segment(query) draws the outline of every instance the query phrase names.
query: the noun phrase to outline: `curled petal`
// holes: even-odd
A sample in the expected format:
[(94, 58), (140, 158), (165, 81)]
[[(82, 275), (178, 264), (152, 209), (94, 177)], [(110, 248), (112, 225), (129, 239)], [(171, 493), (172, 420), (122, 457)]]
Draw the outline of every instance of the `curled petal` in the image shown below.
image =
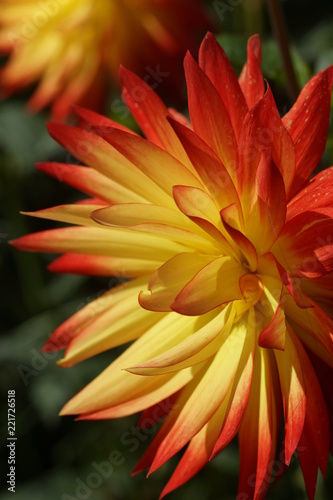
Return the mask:
[(242, 294), (238, 282), (244, 272), (241, 266), (230, 257), (217, 257), (200, 270), (177, 295), (174, 301), (171, 305), (172, 310), (184, 315), (194, 315), (203, 314), (222, 304), (242, 298)]
[(213, 257), (208, 255), (202, 255), (193, 253), (182, 253), (175, 256), (160, 267), (150, 278), (148, 284), (148, 291), (142, 291), (139, 296), (139, 304), (146, 309), (153, 311), (171, 311), (173, 302), (179, 293), (184, 287), (201, 269), (212, 261)]

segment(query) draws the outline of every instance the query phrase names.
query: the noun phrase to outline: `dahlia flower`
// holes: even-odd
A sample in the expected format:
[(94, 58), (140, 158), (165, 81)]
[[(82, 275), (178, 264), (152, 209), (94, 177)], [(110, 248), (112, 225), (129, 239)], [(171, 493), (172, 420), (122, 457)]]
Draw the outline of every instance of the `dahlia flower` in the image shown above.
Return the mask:
[[(324, 476), (332, 443), (333, 402), (331, 386), (333, 379), (333, 248), (333, 166), (309, 179), (323, 154), (328, 127), (333, 73), (333, 66), (314, 76), (304, 87), (292, 109), (281, 119), (269, 85), (265, 85), (260, 68), (261, 48), (258, 35), (249, 39), (247, 61), (238, 80), (225, 54), (212, 35), (208, 34), (201, 45), (198, 64), (188, 52), (185, 63), (190, 121), (174, 110), (168, 110), (153, 90), (130, 71), (121, 69), (124, 98), (147, 139), (90, 111), (77, 108), (77, 112), (86, 125), (86, 129), (50, 123), (50, 134), (85, 165), (42, 163), (37, 168), (87, 193), (91, 198), (80, 203), (41, 210), (30, 215), (64, 222), (72, 225), (24, 236), (13, 243), (22, 250), (62, 253), (50, 266), (51, 271), (125, 277), (130, 279), (85, 306), (53, 332), (44, 349), (67, 349), (59, 364), (65, 368), (121, 344), (133, 342), (109, 367), (64, 406), (61, 415), (79, 415), (79, 419), (112, 419), (142, 412), (141, 426), (164, 420), (135, 470), (153, 472), (185, 446), (184, 453), (162, 496), (183, 484), (238, 435), (240, 457), (239, 498), (264, 498), (274, 475), (282, 474), (297, 451), (309, 498), (314, 498), (318, 466)], [(282, 452), (277, 445), (281, 424), (283, 428)]]
[[(92, 108), (98, 108), (103, 103), (107, 77), (118, 83), (118, 68), (121, 63), (138, 72), (153, 86), (173, 84), (176, 89), (181, 77), (181, 65), (186, 49), (197, 50), (199, 30), (209, 27), (210, 23), (200, 6), (200, 0), (106, 0), (0, 0), (0, 52), (11, 56), (1, 75), (3, 92), (8, 95), (27, 85), (38, 82), (37, 88), (29, 102), (30, 109), (37, 111), (52, 103), (53, 119), (64, 119), (71, 104), (83, 101)], [(186, 12), (186, 30), (184, 23), (184, 12)]]

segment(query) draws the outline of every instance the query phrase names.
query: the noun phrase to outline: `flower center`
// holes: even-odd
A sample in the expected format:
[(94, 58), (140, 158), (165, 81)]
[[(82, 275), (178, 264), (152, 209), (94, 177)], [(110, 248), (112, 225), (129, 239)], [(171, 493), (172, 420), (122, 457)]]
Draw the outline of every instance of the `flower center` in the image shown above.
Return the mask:
[(236, 310), (235, 322), (247, 311), (252, 307), (256, 305), (261, 299), (263, 295), (264, 291), (264, 287), (262, 282), (257, 275), (248, 273), (242, 276), (239, 281), (239, 286), (244, 300), (235, 301), (234, 305)]

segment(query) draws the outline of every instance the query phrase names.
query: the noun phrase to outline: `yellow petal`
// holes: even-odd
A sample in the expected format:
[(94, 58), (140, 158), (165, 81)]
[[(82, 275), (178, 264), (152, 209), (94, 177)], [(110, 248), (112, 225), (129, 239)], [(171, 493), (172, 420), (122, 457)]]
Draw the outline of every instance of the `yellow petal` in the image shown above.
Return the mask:
[(163, 352), (172, 347), (195, 331), (196, 318), (187, 318), (173, 313), (169, 313), (159, 321), (135, 342), (93, 381), (69, 401), (62, 410), (62, 414), (78, 414), (96, 411), (133, 400), (155, 387), (162, 377), (165, 381), (169, 380), (170, 375), (164, 375), (156, 377), (143, 377), (129, 373), (124, 369), (138, 362), (144, 361)]
[(171, 306), (171, 309), (181, 314), (192, 315), (203, 314), (222, 304), (235, 300), (242, 299), (242, 294), (239, 285), (239, 280), (244, 273), (244, 269), (235, 260), (230, 257), (217, 257), (200, 270), (178, 294)]
[(23, 214), (40, 218), (58, 221), (62, 222), (76, 225), (91, 226), (98, 227), (98, 223), (95, 222), (90, 216), (92, 212), (101, 208), (101, 205), (80, 204), (72, 205), (63, 205), (41, 210), (33, 212), (22, 212)]
[(144, 375), (157, 375), (177, 371), (201, 363), (215, 354), (229, 333), (233, 322), (234, 314), (231, 314), (231, 306), (228, 306), (221, 312), (208, 313), (202, 317), (202, 321), (205, 320), (206, 324), (192, 335), (174, 347), (155, 358), (127, 369), (132, 373)]
[(182, 253), (175, 256), (159, 268), (150, 278), (148, 284), (148, 291), (141, 292), (139, 299), (140, 305), (146, 309), (154, 311), (171, 311), (171, 305), (179, 292), (196, 274), (201, 269), (214, 259), (214, 256), (192, 253)]
[(14, 247), (30, 251), (37, 251), (55, 253), (72, 253), (101, 255), (125, 258), (133, 258), (159, 260), (166, 260), (176, 254), (185, 250), (184, 246), (175, 242), (151, 234), (141, 233), (139, 239), (137, 232), (132, 230), (119, 228), (85, 227), (73, 227), (49, 230), (24, 236), (11, 243)]

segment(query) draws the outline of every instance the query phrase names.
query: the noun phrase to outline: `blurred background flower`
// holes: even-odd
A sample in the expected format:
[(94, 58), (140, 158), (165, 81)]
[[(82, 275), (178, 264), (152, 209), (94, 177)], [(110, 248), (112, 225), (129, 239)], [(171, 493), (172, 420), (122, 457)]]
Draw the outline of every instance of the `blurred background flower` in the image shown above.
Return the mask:
[(107, 87), (109, 82), (117, 84), (120, 64), (132, 69), (153, 85), (162, 84), (160, 91), (168, 88), (178, 95), (182, 80), (182, 60), (187, 49), (196, 51), (202, 35), (212, 26), (200, 0), (112, 0), (0, 0), (0, 51), (11, 56), (1, 74), (1, 87), (6, 96), (34, 83), (38, 84), (27, 106), (35, 112), (51, 103), (53, 119), (61, 120), (67, 115), (71, 104), (80, 102), (91, 108), (102, 108), (107, 96)]
[[(49, 224), (19, 215), (20, 210), (30, 211), (62, 203), (77, 201), (78, 195), (65, 185), (60, 171), (55, 173), (56, 180), (37, 172), (33, 166), (34, 162), (45, 160), (73, 163), (75, 159), (63, 151), (47, 134), (45, 124), (48, 114), (43, 111), (32, 117), (24, 108), (31, 93), (27, 90), (12, 96), (0, 104), (0, 227), (1, 291), (0, 384), (3, 403), (9, 389), (16, 389), (17, 411), (17, 500), (91, 498), (95, 500), (119, 500), (156, 499), (179, 459), (167, 464), (147, 480), (140, 474), (129, 480), (129, 474), (147, 447), (150, 438), (149, 434), (137, 434), (136, 417), (113, 421), (75, 422), (70, 418), (59, 418), (57, 414), (68, 399), (91, 380), (118, 355), (118, 351), (100, 355), (68, 370), (56, 366), (57, 355), (50, 353), (41, 353), (40, 349), (50, 334), (61, 322), (117, 283), (117, 279), (92, 278), (48, 273), (46, 266), (50, 261), (48, 256), (15, 252), (7, 246), (7, 241), (30, 232), (46, 229)], [(205, 4), (213, 17), (221, 41), (238, 74), (246, 59), (246, 38), (255, 32), (259, 32), (263, 41), (263, 72), (273, 90), (281, 113), (285, 114), (291, 105), (284, 71), (278, 47), (274, 38), (264, 0), (207, 0)], [(281, 1), (286, 17), (293, 61), (299, 86), (303, 86), (312, 75), (332, 63), (333, 3), (328, 0), (293, 0)], [(170, 494), (170, 500), (232, 500), (236, 496), (239, 461), (236, 442), (230, 447), (180, 490)], [(268, 499), (304, 500), (306, 496), (302, 475), (295, 459), (288, 473), (270, 491)], [(107, 115), (127, 125), (134, 126), (120, 95), (115, 91), (105, 107)], [(319, 475), (316, 500), (330, 500), (333, 487), (333, 466), (330, 460), (327, 482)], [(332, 119), (326, 148), (320, 169), (333, 164)], [(100, 463), (107, 461), (114, 469), (106, 469), (99, 484), (93, 474)], [(1, 435), (6, 436), (6, 411), (1, 411)], [(0, 464), (2, 472), (7, 468), (7, 451), (4, 447)], [(12, 498), (4, 483), (0, 498), (6, 500)], [(167, 104), (173, 105), (173, 97), (170, 91)], [(0, 61), (5, 66), (7, 57)], [(186, 13), (181, 18), (186, 21)]]

